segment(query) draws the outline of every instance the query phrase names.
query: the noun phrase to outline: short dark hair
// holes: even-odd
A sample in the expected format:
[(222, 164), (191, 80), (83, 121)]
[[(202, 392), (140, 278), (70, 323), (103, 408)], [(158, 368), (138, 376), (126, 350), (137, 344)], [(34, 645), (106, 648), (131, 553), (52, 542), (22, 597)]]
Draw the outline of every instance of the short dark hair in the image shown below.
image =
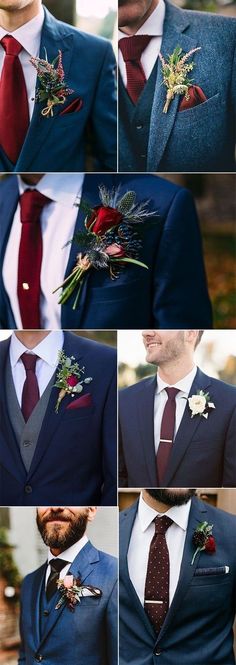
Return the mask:
[(196, 348), (199, 344), (201, 340), (204, 333), (204, 330), (199, 330), (197, 335), (195, 343), (195, 347), (193, 348)]

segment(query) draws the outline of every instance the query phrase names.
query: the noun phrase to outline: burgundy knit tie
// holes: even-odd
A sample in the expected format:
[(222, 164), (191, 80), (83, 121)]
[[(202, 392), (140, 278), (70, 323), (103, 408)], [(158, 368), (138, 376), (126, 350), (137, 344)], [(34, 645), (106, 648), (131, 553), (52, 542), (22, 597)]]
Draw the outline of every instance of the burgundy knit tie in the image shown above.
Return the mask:
[(0, 87), (0, 142), (1, 146), (8, 157), (14, 164), (16, 163), (27, 133), (29, 122), (29, 113), (27, 91), (22, 66), (18, 56), (23, 47), (13, 36), (7, 35), (1, 41), (2, 46), (6, 52), (3, 65)]
[(26, 329), (38, 329), (41, 327), (40, 322), (40, 278), (42, 258), (42, 237), (40, 221), (40, 217), (43, 207), (51, 200), (36, 190), (26, 190), (20, 198), (20, 210), (22, 226), (18, 262), (18, 283), (17, 292), (22, 322), (22, 327)]
[(152, 36), (146, 35), (138, 35), (130, 37), (119, 39), (119, 47), (122, 53), (123, 58), (126, 65), (127, 79), (127, 91), (134, 104), (136, 104), (142, 92), (146, 82), (146, 77), (141, 62), (141, 56), (143, 52), (152, 38)]
[(172, 449), (174, 436), (175, 426), (176, 404), (175, 398), (179, 390), (175, 388), (167, 387), (165, 390), (168, 396), (163, 413), (161, 425), (160, 442), (157, 453), (157, 469), (159, 484), (161, 487), (168, 464), (170, 454)]
[(169, 608), (169, 555), (165, 535), (167, 530), (174, 521), (165, 515), (164, 516), (155, 518), (155, 533), (151, 542), (150, 546), (145, 588), (145, 595), (144, 608), (156, 632), (159, 633)]
[(26, 373), (26, 377), (23, 388), (21, 410), (26, 423), (40, 398), (37, 378), (35, 372), (36, 364), (38, 357), (37, 355), (28, 353), (22, 353), (21, 359), (25, 368)]

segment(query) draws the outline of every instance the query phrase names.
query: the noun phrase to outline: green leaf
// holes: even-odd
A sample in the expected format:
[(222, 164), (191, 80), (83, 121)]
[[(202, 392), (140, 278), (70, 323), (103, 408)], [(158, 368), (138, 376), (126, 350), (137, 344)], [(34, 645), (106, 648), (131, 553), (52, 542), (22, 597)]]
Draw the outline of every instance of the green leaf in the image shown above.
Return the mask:
[(135, 259), (130, 258), (126, 257), (128, 258), (115, 258), (109, 259), (113, 262), (123, 262), (132, 263), (144, 268), (149, 269), (149, 267), (145, 264)]

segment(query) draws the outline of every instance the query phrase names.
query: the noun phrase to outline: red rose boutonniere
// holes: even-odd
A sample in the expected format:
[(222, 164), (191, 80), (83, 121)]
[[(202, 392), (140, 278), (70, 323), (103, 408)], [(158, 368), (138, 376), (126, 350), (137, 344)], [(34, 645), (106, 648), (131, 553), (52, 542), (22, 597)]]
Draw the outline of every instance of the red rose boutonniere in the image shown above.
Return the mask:
[(62, 54), (60, 50), (58, 51), (58, 55), (51, 64), (48, 61), (46, 49), (45, 50), (45, 60), (34, 56), (30, 60), (31, 64), (36, 68), (39, 82), (39, 86), (36, 91), (35, 102), (46, 102), (47, 105), (42, 109), (41, 114), (46, 117), (53, 116), (53, 107), (59, 104), (64, 104), (67, 96), (72, 94), (73, 90), (69, 89), (65, 81), (65, 76), (62, 61)]
[(216, 545), (214, 537), (212, 534), (213, 525), (209, 525), (205, 520), (204, 522), (200, 523), (194, 532), (193, 537), (193, 544), (195, 545), (196, 549), (192, 558), (191, 565), (193, 565), (195, 559), (198, 552), (203, 551), (208, 552), (206, 553), (213, 554), (216, 550)]
[(57, 604), (55, 608), (56, 610), (60, 608), (65, 602), (70, 611), (74, 612), (76, 604), (81, 602), (81, 598), (85, 596), (96, 597), (102, 597), (102, 591), (98, 588), (88, 585), (82, 585), (80, 578), (74, 578), (73, 575), (68, 575), (63, 579), (59, 579), (57, 582), (58, 589), (61, 593), (61, 597)]
[(83, 384), (88, 384), (92, 381), (92, 377), (88, 377), (82, 380), (81, 376), (85, 371), (84, 367), (80, 368), (77, 362), (72, 362), (76, 359), (73, 356), (67, 357), (63, 350), (59, 352), (59, 357), (58, 364), (59, 366), (54, 386), (60, 389), (59, 395), (57, 401), (55, 410), (58, 414), (59, 407), (61, 402), (65, 395), (69, 395), (73, 397), (83, 391)]

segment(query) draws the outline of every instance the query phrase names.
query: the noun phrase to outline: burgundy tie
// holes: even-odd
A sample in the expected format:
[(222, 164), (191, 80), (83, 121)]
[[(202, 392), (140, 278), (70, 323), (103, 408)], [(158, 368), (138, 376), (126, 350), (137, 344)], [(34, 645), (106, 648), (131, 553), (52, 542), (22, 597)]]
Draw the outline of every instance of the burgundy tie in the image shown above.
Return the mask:
[(130, 37), (119, 39), (119, 47), (122, 53), (123, 58), (126, 65), (127, 79), (127, 91), (134, 104), (136, 104), (142, 92), (146, 82), (146, 77), (141, 62), (141, 56), (143, 52), (152, 38), (152, 36), (146, 35), (139, 35)]
[(163, 413), (161, 425), (160, 441), (157, 453), (157, 470), (159, 483), (160, 487), (163, 481), (166, 469), (168, 465), (169, 457), (172, 449), (173, 443), (175, 426), (176, 404), (175, 398), (179, 390), (175, 388), (167, 387), (165, 390), (168, 396)]
[(40, 278), (42, 258), (42, 237), (40, 221), (40, 217), (43, 207), (51, 200), (36, 190), (26, 190), (20, 198), (20, 210), (22, 226), (18, 262), (18, 281), (17, 292), (22, 322), (22, 327), (26, 329), (38, 329), (41, 327), (40, 323)]
[(166, 616), (169, 606), (169, 555), (165, 535), (167, 530), (174, 521), (165, 514), (164, 516), (155, 518), (155, 533), (151, 542), (150, 546), (145, 588), (145, 593), (144, 608), (156, 632), (159, 633)]
[(27, 422), (40, 397), (39, 393), (39, 389), (36, 375), (35, 373), (36, 363), (38, 356), (34, 354), (26, 353), (26, 352), (22, 354), (21, 359), (25, 368), (26, 373), (26, 377), (23, 388), (22, 397), (22, 401), (21, 408), (25, 422)]
[(8, 157), (14, 164), (16, 163), (23, 144), (25, 139), (29, 124), (29, 113), (27, 91), (22, 66), (18, 56), (22, 48), (21, 44), (12, 36), (8, 35), (1, 40), (1, 44), (6, 52), (3, 65), (0, 87), (0, 144)]

